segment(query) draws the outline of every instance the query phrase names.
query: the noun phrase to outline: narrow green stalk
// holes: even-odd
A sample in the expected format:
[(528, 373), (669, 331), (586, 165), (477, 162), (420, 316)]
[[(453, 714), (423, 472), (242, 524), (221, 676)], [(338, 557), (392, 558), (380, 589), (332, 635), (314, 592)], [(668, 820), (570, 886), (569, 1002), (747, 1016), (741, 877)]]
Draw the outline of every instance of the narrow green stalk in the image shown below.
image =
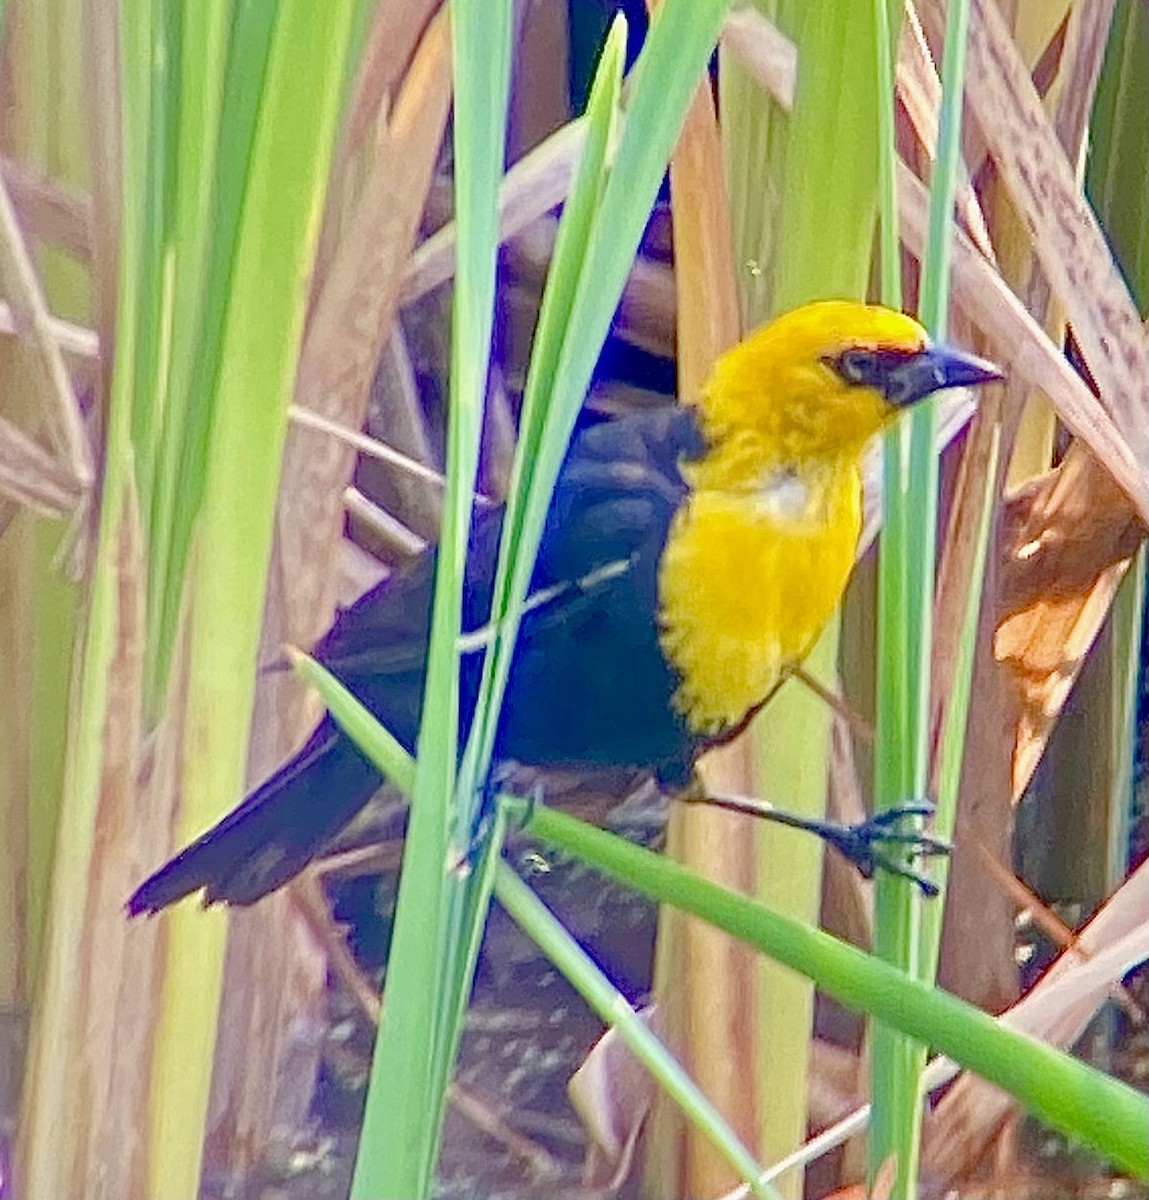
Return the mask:
[[(893, 58), (894, 38), (891, 32), (890, 8), (892, 0), (873, 0), (875, 16), (875, 55), (878, 84), (877, 93), (877, 121), (879, 148), (878, 170), (879, 252), (882, 301), (889, 307), (901, 310), (903, 303), (896, 175), (897, 157), (895, 121), (895, 75)], [(900, 25), (901, 6), (895, 7)]]
[[(514, 569), (500, 562), (492, 614), (497, 633), (483, 690), (493, 697), (505, 689), (518, 622), (515, 599), (525, 596), (552, 489), (603, 344), (695, 86), (713, 49), (729, 0), (667, 0), (658, 9), (632, 76), (625, 121), (616, 139), (609, 106), (618, 91), (611, 72), (622, 27), (614, 26), (599, 67), (609, 67), (592, 90), (588, 117), (597, 115), (564, 217), (540, 318), (539, 334), (528, 377), (525, 415), (546, 414), (548, 436), (528, 445), (533, 452), (517, 458), (506, 519), (516, 554)], [(477, 779), (489, 759), (495, 732), (494, 722), (479, 723), (478, 741), (466, 758)], [(527, 437), (535, 437), (533, 419)]]
[(500, 799), (510, 823), (522, 824), (528, 833), (578, 858), (643, 895), (670, 904), (711, 923), (810, 979), (830, 995), (944, 1054), (1002, 1088), (1054, 1128), (1093, 1147), (1121, 1169), (1138, 1179), (1149, 1180), (1149, 1100), (1132, 1088), (1050, 1046), (1011, 1030), (984, 1012), (816, 928), (788, 919), (755, 901), (722, 888), (666, 858), (556, 810), (510, 797)]
[(239, 6), (233, 14), (209, 8), (219, 27), (210, 35), (203, 20), (199, 36), (183, 33), (191, 57), (184, 64), (182, 89), (199, 100), (198, 124), (186, 108), (179, 149), (179, 207), (174, 226), (176, 324), (172, 332), (162, 452), (153, 500), (149, 571), (149, 639), (145, 703), (149, 717), (158, 709), (167, 683), (182, 603), (184, 582), (203, 499), (209, 451), (243, 208), (250, 184), (250, 171), (277, 6), (262, 3)]
[[(890, 437), (886, 458), (886, 510), (879, 570), (879, 699), (875, 807), (885, 808), (926, 794), (929, 748), (929, 691), (937, 527), (938, 460), (935, 448), (936, 406), (932, 399), (916, 407), (911, 417), (907, 451), (904, 430)], [(935, 339), (945, 337), (948, 306), (951, 223), (961, 146), (960, 138), (965, 52), (969, 13), (966, 0), (955, 0), (948, 9), (938, 153), (932, 180), (929, 237), (923, 270), (921, 312), (923, 323)], [(922, 1106), (920, 1079), (926, 1048), (879, 1024), (874, 1029), (871, 1075), (875, 1112), (869, 1147), (871, 1175), (892, 1154), (899, 1165), (895, 1193), (916, 1197)], [(877, 954), (917, 978), (926, 978), (920, 931), (921, 898), (909, 882), (880, 872), (875, 899), (875, 947)]]
[(689, 1118), (701, 1128), (756, 1195), (779, 1200), (779, 1194), (767, 1184), (757, 1183), (764, 1171), (708, 1099), (697, 1088), (682, 1067), (567, 930), (505, 862), (500, 862), (495, 881), (495, 896), (520, 927), (527, 933), (599, 1016), (616, 1031), (640, 1063), (645, 1066)]
[[(170, 664), (176, 629), (162, 621), (175, 619), (173, 598), (181, 594), (186, 554), (181, 550), (173, 562), (172, 549), (177, 532), (198, 512), (198, 501), (181, 491), (189, 421), (211, 405), (208, 397), (214, 394), (215, 372), (211, 376), (211, 389), (193, 398), (191, 387), (202, 348), (201, 337), (205, 319), (222, 324), (225, 306), (218, 291), (208, 307), (208, 264), (214, 243), (224, 241), (230, 254), (234, 242), (222, 235), (212, 216), (231, 14), (219, 4), (183, 8), (178, 38), (179, 54), (173, 62), (168, 110), (176, 124), (169, 148), (172, 204), (164, 250), (168, 263), (168, 293), (164, 313), (166, 340), (160, 364), (164, 371), (156, 393), (163, 396), (149, 519), (148, 623), (151, 631), (145, 686), (145, 708), (151, 715), (159, 710)], [(259, 92), (252, 81), (263, 72), (253, 72), (246, 77), (245, 100)], [(199, 440), (195, 476), (202, 479), (205, 441)], [(235, 97), (230, 98), (229, 121), (234, 120)], [(191, 509), (186, 517), (176, 518), (178, 508)], [(259, 49), (265, 62), (266, 43)]]
[[(537, 540), (522, 538), (522, 518), (532, 516), (540, 530), (550, 501), (553, 478), (543, 488), (531, 487), (534, 466), (553, 447), (564, 451), (570, 432), (554, 422), (550, 370), (558, 355), (570, 313), (567, 302), (575, 290), (588, 238), (605, 183), (606, 158), (615, 134), (626, 41), (626, 24), (619, 16), (608, 35), (592, 87), (586, 117), (587, 137), (563, 215), (541, 308), (521, 417), (509, 498), (500, 541), (495, 590), (489, 621), (496, 635), (485, 657), (473, 724), (456, 781), (454, 816), (450, 836), (452, 858), (473, 855), (476, 840), (481, 837), (481, 782), (487, 776), (526, 589), (537, 551)], [(446, 1080), (456, 1057), (494, 879), (494, 868), (501, 853), (503, 825), (501, 818), (483, 842), (476, 870), (458, 879), (450, 891), (444, 940), (447, 952), (440, 1022), (447, 1034), (437, 1046), (436, 1077)]]
[[(453, 0), (451, 7), (455, 89), (454, 150), (458, 266), (452, 314), (450, 397), (447, 438), (447, 478), (434, 596), (426, 681), (408, 833), (387, 976), (387, 1002), (377, 1039), (359, 1153), (352, 1185), (352, 1197), (411, 1197), (429, 1194), (440, 1137), (452, 1048), (458, 1032), (445, 1026), (445, 1016), (454, 1010), (452, 959), (459, 949), (452, 937), (451, 909), (467, 885), (448, 867), (451, 809), (455, 797), (459, 719), (459, 650), (467, 546), (491, 350), (498, 241), (497, 193), (503, 170), (510, 75), (512, 7), (508, 1)], [(485, 914), (472, 905), (470, 919), (481, 923)]]
[(134, 373), (131, 438), (136, 461), (136, 480), (143, 512), (149, 511), (156, 447), (156, 432), (163, 401), (156, 389), (158, 347), (167, 318), (161, 299), (167, 185), (169, 180), (165, 155), (170, 143), (166, 97), (172, 54), (169, 23), (160, 3), (139, 3), (122, 14), (122, 51), (128, 62), (134, 54), (146, 68), (124, 73), (124, 121), (138, 124), (144, 134), (137, 171), (133, 171), (139, 190), (136, 195), (141, 220), (138, 246), (138, 290), (142, 307), (132, 316), (136, 325), (132, 369)]
[[(554, 418), (565, 416), (554, 403), (557, 368), (584, 258), (608, 175), (607, 156), (618, 130), (618, 112), (627, 33), (626, 21), (620, 14), (611, 26), (589, 94), (585, 118), (587, 137), (564, 209), (540, 310), (523, 399), (517, 450), (513, 463), (490, 617), (495, 636), (484, 660), (477, 719), (466, 750), (461, 776), (473, 784), (485, 775), (493, 750), (499, 709), (509, 677), (510, 665), (527, 581), (522, 568), (512, 569), (522, 556), (533, 562), (535, 548), (526, 546), (523, 536), (529, 504), (540, 505), (541, 492), (535, 485), (540, 449), (554, 436)], [(542, 530), (537, 511), (531, 524)]]

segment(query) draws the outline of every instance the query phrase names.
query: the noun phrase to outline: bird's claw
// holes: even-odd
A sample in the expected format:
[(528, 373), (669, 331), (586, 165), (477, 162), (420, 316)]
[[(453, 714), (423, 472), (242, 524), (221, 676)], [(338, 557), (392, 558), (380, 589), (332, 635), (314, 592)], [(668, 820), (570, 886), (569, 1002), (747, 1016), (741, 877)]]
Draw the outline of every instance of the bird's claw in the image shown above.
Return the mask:
[(512, 821), (513, 827), (521, 830), (530, 824), (536, 809), (544, 801), (544, 788), (541, 780), (537, 779), (525, 788), (516, 788), (510, 785), (513, 778), (521, 769), (514, 764), (496, 766), (489, 774), (481, 793), (481, 812), (493, 815), (497, 807), (500, 794), (519, 801), (523, 805), (514, 814)]
[(866, 823), (882, 828), (898, 825), (903, 818), (912, 817), (921, 817), (927, 819), (933, 816), (936, 810), (935, 804), (927, 800), (916, 800), (892, 806), (877, 813), (870, 817)]
[(466, 850), (457, 851), (452, 855), (451, 870), (467, 875), (477, 864), (493, 828), (500, 795), (510, 795), (523, 801), (523, 807), (514, 817), (514, 827), (520, 830), (529, 825), (537, 806), (543, 802), (544, 790), (541, 781), (536, 781), (521, 793), (507, 787), (508, 783), (517, 768), (496, 767), (490, 774), (480, 790), (480, 801), (478, 811)]
[(851, 825), (827, 826), (822, 836), (853, 863), (866, 878), (871, 878), (879, 868), (915, 883), (923, 894), (932, 898), (938, 894), (938, 886), (924, 874), (914, 869), (907, 861), (949, 855), (953, 849), (950, 843), (919, 830), (903, 830), (899, 824), (907, 817), (930, 817), (935, 807), (926, 801), (915, 801), (885, 809), (864, 821)]

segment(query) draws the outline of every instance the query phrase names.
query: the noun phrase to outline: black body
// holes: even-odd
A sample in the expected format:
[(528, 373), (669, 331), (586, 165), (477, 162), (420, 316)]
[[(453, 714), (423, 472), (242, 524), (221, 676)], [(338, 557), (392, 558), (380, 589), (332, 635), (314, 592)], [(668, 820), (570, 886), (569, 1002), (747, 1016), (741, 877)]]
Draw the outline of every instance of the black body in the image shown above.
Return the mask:
[[(540, 767), (650, 767), (667, 786), (684, 783), (702, 743), (688, 732), (670, 702), (677, 682), (660, 649), (656, 616), (658, 564), (672, 518), (687, 491), (677, 464), (702, 452), (701, 436), (689, 409), (668, 408), (595, 425), (575, 439), (558, 480), (540, 548), (497, 736), (494, 760)], [(383, 779), (327, 716), (301, 750), (229, 815), (143, 883), (128, 902), (130, 913), (154, 912), (203, 887), (206, 902), (251, 903), (294, 877), (366, 804)], [(436, 556), (431, 549), (342, 611), (313, 652), (408, 749), (414, 751), (421, 710)], [(488, 617), (502, 513), (497, 510), (479, 514), (472, 529), (464, 598), (464, 629), (481, 629)], [(481, 652), (465, 655), (461, 675), (462, 738), (468, 732), (481, 672)]]

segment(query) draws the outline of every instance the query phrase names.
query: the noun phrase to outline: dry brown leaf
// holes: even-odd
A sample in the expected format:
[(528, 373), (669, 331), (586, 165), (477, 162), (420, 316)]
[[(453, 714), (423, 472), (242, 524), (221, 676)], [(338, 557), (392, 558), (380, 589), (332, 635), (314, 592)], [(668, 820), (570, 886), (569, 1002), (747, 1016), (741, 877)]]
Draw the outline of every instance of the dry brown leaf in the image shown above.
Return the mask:
[[(996, 271), (960, 231), (955, 231), (952, 285), (954, 301), (987, 339), (989, 351), (1011, 375), (1041, 389), (1048, 395), (1064, 424), (1090, 447), (1129, 498), (1144, 522), (1149, 525), (1149, 471), (1142, 467), (1114, 417), (1091, 392), (1069, 362)], [(899, 167), (899, 200), (903, 241), (919, 258), (924, 250), (928, 220), (928, 197), (924, 186), (903, 163)]]
[(14, 424), (0, 415), (0, 493), (46, 516), (59, 517), (71, 512), (84, 494), (74, 477), (51, 455)]
[(993, 653), (1009, 669), (1017, 710), (1012, 793), (1016, 803), (1031, 779), (1053, 727), (1103, 623), (1129, 558), (1145, 535), (1126, 498), (1080, 443), (1073, 443), (1061, 465), (1007, 500), (1002, 520), (997, 619)]
[(1017, 719), (1012, 774), (1012, 797), (1016, 804), (1033, 776), (1052, 730), (1111, 605), (1128, 563), (1122, 563), (1101, 574), (1087, 596), (1038, 602), (1025, 611), (1007, 618), (999, 628), (995, 640), (995, 654), (1011, 668), (1017, 683), (1021, 710)]
[(740, 318), (733, 265), (734, 255), (724, 180), (722, 150), (709, 83), (697, 89), (670, 163), (677, 310), (679, 394), (685, 397), (697, 396), (718, 357), (740, 340)]
[(984, 396), (971, 425), (959, 468), (941, 551), (935, 596), (934, 643), (932, 662), (930, 730), (934, 752), (930, 770), (930, 781), (936, 781), (939, 735), (952, 692), (961, 636), (969, 601), (969, 585), (975, 565), (978, 536), (986, 505), (994, 506), (1002, 474), (998, 451), (1001, 405), (997, 396)]
[(441, 0), (405, 0), (404, 4), (376, 4), (348, 106), (348, 114), (342, 134), (341, 154), (359, 146), (372, 122), (377, 118), (389, 94), (403, 83), (419, 44), (435, 12), (442, 7)]
[[(936, 795), (943, 733), (954, 696), (954, 681), (968, 609), (978, 538), (987, 503), (992, 530), (993, 511), (1002, 487), (1005, 466), (998, 448), (1003, 437), (1002, 420), (1006, 388), (981, 393), (978, 411), (968, 433), (951, 493), (935, 593), (934, 636), (930, 689), (930, 793)], [(966, 836), (958, 833), (952, 859), (938, 973), (941, 985), (973, 1004), (998, 1012), (1015, 999), (1020, 985), (1014, 957), (1014, 910), (998, 890), (989, 887), (980, 861), (971, 855)], [(971, 685), (973, 719), (957, 735), (964, 738), (957, 820), (959, 830), (975, 830), (978, 838), (1004, 852), (1012, 837), (1013, 815), (1009, 799), (1011, 738), (1001, 718), (1007, 705), (1003, 675), (989, 651), (992, 628), (984, 595), (978, 594), (973, 619), (976, 638)], [(995, 586), (996, 563), (990, 541), (983, 592), (992, 594)]]
[(1057, 77), (1049, 90), (1057, 99), (1054, 125), (1061, 145), (1077, 149), (1082, 147), (1097, 90), (1097, 84), (1104, 60), (1115, 8), (1115, 0), (1095, 0), (1090, 4), (1073, 3), (1058, 30), (1050, 40), (1050, 47), (1054, 46), (1060, 33), (1064, 32), (1064, 43)]
[[(1000, 1019), (1009, 1027), (1062, 1048), (1071, 1045), (1107, 999), (1112, 986), (1149, 955), (1149, 864), (1143, 864), (1115, 893), (1080, 932), (1078, 942), (1091, 956), (1086, 960), (1071, 950), (1062, 954), (1029, 992)], [(967, 1074), (960, 1078), (925, 1121), (922, 1160), (939, 1192), (955, 1187), (971, 1164), (981, 1159), (987, 1144), (1015, 1104), (1012, 1098), (982, 1080)], [(930, 1086), (936, 1086), (946, 1078), (941, 1071)]]
[[(1029, 230), (1038, 259), (1067, 314), (1105, 408), (1131, 450), (1143, 481), (1149, 478), (1149, 422), (1146, 418), (1147, 347), (1140, 320), (1095, 215), (1085, 198), (1001, 14), (993, 0), (974, 0), (969, 28), (966, 95), (1018, 213)], [(937, 29), (944, 23), (938, 0), (921, 5), (922, 18)]]
[(732, 54), (747, 73), (788, 112), (792, 109), (797, 80), (798, 54), (796, 45), (757, 9), (747, 5), (733, 9), (724, 20), (720, 40), (721, 47)]
[(0, 178), (0, 274), (8, 296), (14, 323), (33, 352), (43, 380), (44, 394), (44, 427), (61, 465), (81, 490), (91, 486), (94, 476), (91, 452), (80, 408), (53, 326), (45, 297), (5, 182)]
[[(516, 162), (506, 173), (499, 187), (499, 242), (505, 242), (515, 237), (565, 200), (586, 136), (585, 120), (579, 117), (563, 126)], [(407, 265), (403, 281), (401, 303), (408, 305), (450, 279), (454, 274), (456, 227), (450, 221), (418, 247)]]
[[(450, 100), (450, 31), (445, 11), (434, 18), (423, 37), (397, 100), (369, 177), (337, 247), (306, 332), (296, 383), (295, 402), (353, 429), (362, 425), (370, 383), (395, 315), (405, 265), (413, 243), (438, 154)], [(321, 631), (334, 604), (335, 573), (309, 570), (308, 564), (324, 560), (315, 547), (336, 545), (343, 517), (342, 494), (353, 463), (353, 451), (335, 439), (295, 427), (289, 439), (284, 458), (284, 483), (277, 522), (282, 558), (299, 572), (285, 598), (291, 609), (287, 625), (290, 638), (308, 645)]]
[[(896, 84), (899, 98), (918, 138), (931, 162), (936, 158), (939, 119), (942, 91), (936, 68), (912, 5), (907, 10), (900, 41), (896, 73)], [(971, 184), (969, 172), (963, 162), (959, 162), (959, 172), (955, 204), (966, 231), (982, 255), (989, 261), (994, 261), (994, 252), (980, 204)]]
[(23, 226), (34, 240), (58, 247), (83, 264), (90, 263), (93, 251), (92, 227), (94, 216), (91, 197), (75, 189), (62, 185), (28, 164), (0, 158), (0, 172)]
[(1010, 496), (1003, 507), (1000, 538), (1004, 565), (998, 595), (999, 620), (1003, 620), (1043, 600), (1066, 599), (1087, 594), (1102, 571), (1132, 556), (1146, 532), (1131, 511), (1123, 494), (1079, 442), (1070, 448), (1060, 465)]
[[(583, 1170), (583, 1181), (586, 1186), (614, 1192), (630, 1174), (639, 1138), (653, 1107), (657, 1088), (653, 1079), (613, 1027), (607, 1030), (593, 1047), (568, 1083), (569, 1098), (587, 1133), (588, 1147)], [(637, 1014), (648, 1027), (653, 1027), (655, 1007), (646, 1007)]]

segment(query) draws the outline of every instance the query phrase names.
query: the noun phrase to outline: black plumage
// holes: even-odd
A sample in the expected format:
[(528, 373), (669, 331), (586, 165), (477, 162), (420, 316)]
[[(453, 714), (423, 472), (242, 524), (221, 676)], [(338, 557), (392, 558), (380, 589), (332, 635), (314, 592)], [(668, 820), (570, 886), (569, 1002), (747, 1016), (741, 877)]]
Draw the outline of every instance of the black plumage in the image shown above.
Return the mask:
[[(650, 767), (666, 786), (684, 783), (700, 745), (670, 703), (677, 681), (660, 648), (657, 619), (659, 561), (674, 514), (687, 492), (678, 463), (703, 452), (702, 439), (691, 411), (675, 406), (591, 426), (574, 441), (559, 476), (540, 547), (496, 740), (495, 761), (542, 767)], [(128, 900), (130, 913), (155, 912), (203, 887), (205, 902), (252, 903), (290, 880), (363, 808), (383, 779), (330, 719), (325, 717), (300, 751), (225, 818), (144, 882)], [(431, 548), (343, 611), (313, 652), (409, 750), (414, 750), (421, 710), (436, 554)], [(464, 595), (464, 629), (473, 633), (488, 620), (502, 511), (480, 512), (472, 528)], [(481, 672), (481, 650), (464, 655), (461, 674), (462, 737), (468, 732)]]

